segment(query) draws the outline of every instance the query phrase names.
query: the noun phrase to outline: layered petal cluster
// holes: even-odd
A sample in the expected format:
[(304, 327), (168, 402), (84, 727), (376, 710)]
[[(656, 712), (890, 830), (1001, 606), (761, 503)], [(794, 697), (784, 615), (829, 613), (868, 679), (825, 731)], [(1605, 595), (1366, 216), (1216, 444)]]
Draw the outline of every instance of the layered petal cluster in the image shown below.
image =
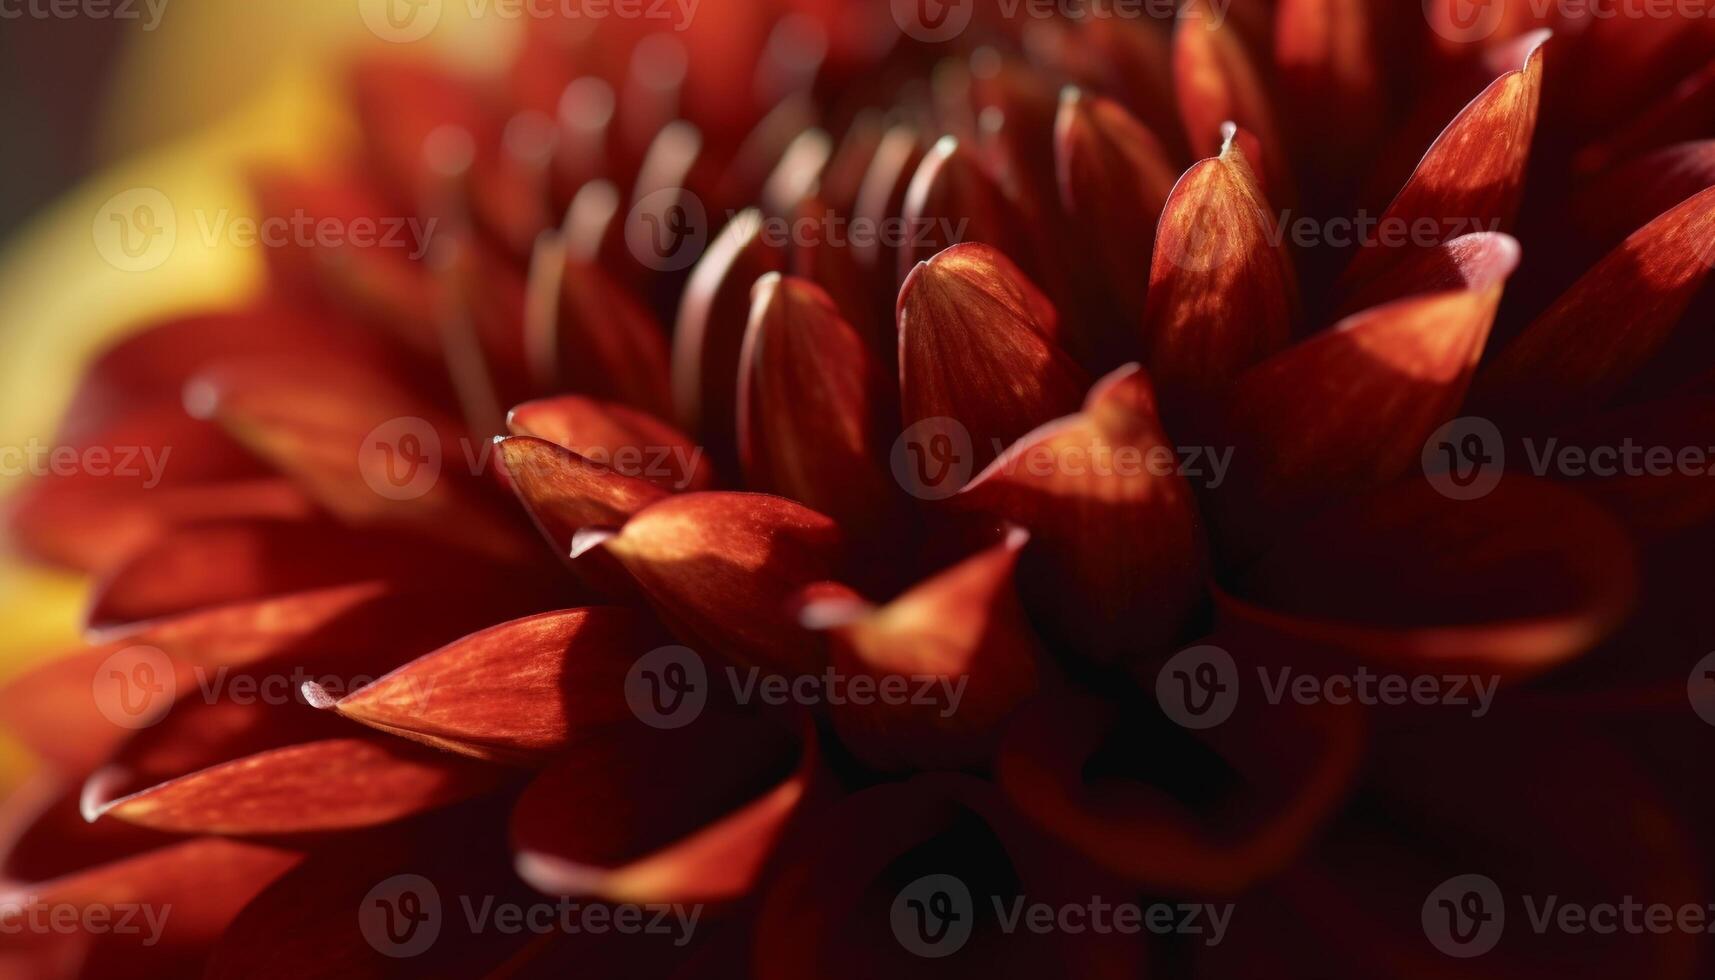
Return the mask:
[[(0, 688), (0, 723), (43, 760), (37, 781), (0, 804), (0, 904), (73, 910), (171, 909), (159, 932), (49, 928), (0, 937), (7, 976), (1072, 977), (1576, 977), (1701, 975), (1708, 944), (1683, 932), (1602, 935), (1510, 928), (1486, 959), (1437, 943), (1433, 898), (1449, 879), (1479, 872), (1509, 896), (1699, 908), (1710, 900), (1705, 827), (1715, 804), (1690, 762), (1715, 742), (1694, 665), (1715, 646), (1715, 497), (1714, 456), (1715, 19), (1602, 17), (1516, 2), (1337, 0), (1187, 0), (1165, 17), (1100, 0), (1052, 15), (1024, 6), (745, 0), (676, 24), (629, 18), (534, 22), (508, 74), (471, 78), (427, 61), (363, 60), (348, 79), (364, 145), (318, 171), (258, 175), (259, 207), (341, 221), (413, 216), (439, 229), (421, 260), (382, 245), (270, 249), (268, 286), (250, 305), (148, 325), (91, 364), (61, 436), (68, 448), (168, 459), (159, 475), (45, 475), (9, 503), (19, 552), (92, 577), (87, 643)], [(1021, 926), (1024, 905), (1087, 911), (1094, 903), (1230, 912), (1219, 931)], [(615, 923), (662, 913), (679, 931), (502, 927), (480, 909), (570, 907)], [(1630, 445), (1669, 454), (1670, 469), (1574, 466)], [(1378, 675), (1441, 696), (1392, 701), (1350, 694)]]

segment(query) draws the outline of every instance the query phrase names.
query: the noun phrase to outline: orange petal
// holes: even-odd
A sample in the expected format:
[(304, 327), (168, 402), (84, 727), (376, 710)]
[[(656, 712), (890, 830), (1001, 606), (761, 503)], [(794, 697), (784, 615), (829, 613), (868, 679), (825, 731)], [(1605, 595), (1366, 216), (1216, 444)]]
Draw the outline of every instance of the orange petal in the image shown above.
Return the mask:
[(790, 497), (853, 527), (873, 527), (880, 523), (896, 489), (878, 466), (881, 451), (878, 433), (880, 375), (865, 344), (824, 291), (804, 280), (771, 274), (758, 281), (740, 367), (738, 417), (739, 448), (748, 486)]
[(1350, 175), (1365, 157), (1364, 148), (1376, 143), (1385, 107), (1380, 55), (1372, 35), (1376, 11), (1371, 0), (1282, 0), (1276, 8), (1274, 54), (1284, 87), (1291, 95), (1293, 139), (1298, 151), (1322, 165), (1331, 165)]
[(1195, 733), (1176, 730), (1144, 709), (1131, 708), (1124, 715), (1109, 702), (1083, 697), (1045, 700), (1025, 710), (1007, 735), (996, 767), (1001, 786), (1022, 813), (1102, 867), (1140, 883), (1170, 892), (1233, 893), (1286, 866), (1339, 804), (1358, 771), (1364, 744), (1361, 709), (1328, 705), (1278, 707), (1239, 697), (1233, 714), (1219, 725)]
[(1252, 368), (1235, 382), (1225, 426), (1235, 450), (1232, 483), (1223, 493), (1221, 530), (1229, 545), (1245, 553), (1282, 516), (1389, 482), (1419, 459), (1424, 442), (1459, 406), (1492, 324), (1504, 284), (1518, 261), (1518, 244), (1507, 236), (1491, 236), (1484, 246), (1484, 262), (1470, 264), (1465, 288), (1411, 297), (1366, 310)]
[[(1450, 500), (1424, 479), (1412, 478), (1333, 510), (1293, 532), (1239, 580), (1232, 595), (1218, 596), (1223, 620), (1261, 631), (1264, 646), (1408, 669), (1469, 672), (1511, 679), (1533, 675), (1588, 649), (1618, 626), (1632, 607), (1637, 586), (1636, 553), (1628, 535), (1603, 510), (1574, 491), (1517, 474), (1507, 474), (1488, 495), (1470, 500)], [(1528, 594), (1515, 588), (1518, 582), (1535, 583)]]
[(486, 792), (500, 781), (502, 770), (387, 736), (324, 738), (262, 751), (161, 782), (141, 781), (121, 766), (96, 771), (86, 786), (83, 799), (86, 818), (93, 820), (108, 816), (160, 830), (228, 835), (275, 835), (358, 828), (381, 824)]
[(1181, 457), (1161, 429), (1148, 379), (1135, 364), (1105, 377), (1092, 390), (1082, 412), (1039, 428), (1011, 447), (952, 501), (957, 505), (1029, 528), (1033, 542), (1025, 554), (1026, 595), (1043, 598), (1047, 620), (1080, 651), (1104, 662), (1145, 655), (1177, 639), (1202, 596), (1206, 557), (1194, 496), (1180, 472)]
[(661, 643), (659, 632), (638, 613), (617, 607), (596, 607), (539, 614), (479, 631), (415, 660), (337, 701), (318, 689), (305, 691), (316, 705), (363, 724), (450, 751), (505, 762), (533, 762), (565, 748), (571, 741), (618, 724), (636, 724), (624, 697), (626, 673), (636, 658)]
[(1289, 338), (1297, 304), (1296, 281), (1283, 243), (1276, 241), (1275, 220), (1236, 138), (1238, 131), (1229, 127), (1220, 155), (1197, 164), (1181, 178), (1164, 205), (1149, 276), (1148, 305), (1143, 320), (1149, 367), (1165, 388), (1204, 396), (1222, 389), (1236, 374), (1283, 347)]
[(1651, 222), (1596, 266), (1495, 358), (1479, 377), (1477, 404), (1505, 416), (1549, 421), (1607, 404), (1662, 346), (1715, 265), (1715, 190), (1708, 188)]
[(713, 470), (703, 451), (689, 437), (653, 416), (618, 404), (604, 403), (573, 394), (518, 405), (508, 416), (508, 428), (514, 436), (531, 436), (552, 442), (591, 461), (672, 491), (709, 490), (715, 482)]
[(591, 526), (620, 524), (650, 504), (670, 495), (655, 483), (617, 472), (546, 440), (525, 436), (501, 439), (497, 444), (514, 488), (543, 533), (561, 555), (569, 553), (576, 532)]
[(725, 459), (735, 438), (738, 373), (754, 284), (766, 273), (782, 271), (785, 261), (784, 251), (770, 236), (769, 226), (758, 211), (748, 210), (729, 222), (698, 262), (687, 285), (674, 334), (672, 376), (677, 413), (687, 432), (699, 437)]
[(841, 546), (840, 528), (826, 516), (782, 498), (759, 494), (705, 493), (669, 497), (643, 509), (616, 531), (584, 531), (573, 544), (575, 556), (598, 546), (620, 561), (647, 593), (665, 621), (689, 638), (738, 665), (758, 665), (792, 672), (813, 670), (822, 658), (815, 637), (797, 623), (793, 603), (803, 587), (832, 579)]
[[(1474, 230), (1497, 232), (1509, 230), (1520, 203), (1541, 94), (1544, 35), (1531, 39), (1521, 67), (1500, 75), (1450, 123), (1437, 138), (1381, 219), (1381, 229), (1413, 229), (1421, 222), (1431, 222), (1443, 240)], [(1357, 288), (1408, 256), (1424, 243), (1414, 229), (1402, 245), (1400, 234), (1378, 236), (1377, 245), (1361, 248), (1342, 279), (1348, 289)]]
[(807, 621), (823, 620), (829, 632), (831, 663), (849, 689), (862, 677), (879, 696), (860, 700), (854, 687), (851, 698), (831, 702), (832, 719), (844, 742), (865, 762), (882, 769), (965, 768), (986, 763), (1005, 717), (1036, 689), (1039, 647), (1019, 604), (1014, 577), (1018, 556), (1029, 535), (1016, 529), (1005, 541), (930, 578), (878, 609), (857, 608), (830, 620), (831, 608), (812, 604), (805, 609)]
[(902, 421), (909, 427), (933, 419), (949, 419), (964, 428), (974, 452), (973, 467), (986, 465), (1008, 444), (1041, 423), (1075, 410), (1088, 380), (1059, 346), (1059, 316), (1045, 296), (1001, 253), (986, 245), (968, 244), (949, 249), (913, 270), (899, 296)]
[(317, 501), (345, 519), (358, 524), (403, 525), (503, 558), (527, 553), (528, 546), (474, 472), (483, 459), (468, 433), (425, 401), (372, 372), (309, 360), (270, 359), (226, 362), (200, 376), (186, 389), (187, 404), (196, 414), (216, 420), (252, 451), (294, 477)]
[(513, 814), (512, 833), (519, 875), (543, 892), (564, 895), (592, 895), (623, 903), (715, 901), (740, 897), (749, 891), (788, 823), (804, 803), (817, 764), (813, 748), (803, 748), (771, 722), (707, 715), (672, 731), (636, 724), (587, 740), (536, 779), (521, 796)]

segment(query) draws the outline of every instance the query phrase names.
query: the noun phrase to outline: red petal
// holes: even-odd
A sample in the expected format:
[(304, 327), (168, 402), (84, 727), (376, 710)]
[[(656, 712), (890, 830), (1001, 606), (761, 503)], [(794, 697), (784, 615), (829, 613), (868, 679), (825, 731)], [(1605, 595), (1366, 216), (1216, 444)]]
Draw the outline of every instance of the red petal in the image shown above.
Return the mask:
[(546, 440), (623, 474), (647, 480), (669, 491), (710, 490), (715, 481), (713, 470), (702, 451), (689, 437), (653, 416), (618, 404), (602, 403), (574, 394), (519, 405), (508, 415), (508, 427), (515, 436), (531, 436)]
[[(109, 681), (104, 671), (125, 670), (142, 662), (143, 653), (109, 660), (128, 648), (128, 643), (115, 643), (53, 658), (0, 686), (0, 721), (6, 732), (60, 772), (82, 776), (107, 759), (131, 732), (101, 712), (103, 684)], [(194, 683), (194, 675), (188, 662), (168, 660), (175, 673), (175, 689), (185, 689)], [(154, 706), (145, 702), (136, 717), (141, 721)], [(153, 667), (161, 661), (150, 658)]]
[(1590, 230), (1605, 246), (1618, 242), (1715, 183), (1715, 139), (1675, 144), (1626, 162), (1595, 178), (1577, 192), (1572, 206), (1581, 226)]
[(231, 361), (205, 373), (187, 389), (187, 403), (199, 414), (216, 419), (255, 453), (292, 475), (316, 500), (345, 519), (360, 524), (405, 525), (501, 558), (527, 554), (530, 544), (488, 497), (473, 469), (482, 462), (469, 435), (426, 401), (369, 372), (307, 360), (270, 359), (263, 361)]
[(898, 307), (903, 421), (908, 427), (930, 419), (950, 419), (964, 427), (974, 452), (973, 467), (986, 465), (1008, 444), (1041, 423), (1076, 409), (1087, 382), (1082, 372), (1059, 347), (1059, 317), (1050, 303), (1003, 254), (988, 246), (972, 244), (951, 248), (913, 270), (900, 294)]
[(166, 831), (231, 835), (275, 835), (358, 828), (384, 823), (486, 792), (498, 784), (503, 770), (386, 736), (319, 739), (262, 751), (161, 782), (140, 781), (125, 767), (99, 770), (85, 788), (84, 807), (89, 820), (107, 816)]
[(773, 241), (761, 213), (753, 210), (742, 213), (727, 225), (699, 261), (685, 289), (673, 342), (673, 385), (679, 421), (724, 457), (735, 438), (738, 373), (754, 283), (768, 272), (782, 271), (785, 261), (783, 250)]
[(565, 748), (572, 741), (618, 724), (636, 724), (624, 698), (625, 675), (636, 658), (661, 643), (659, 632), (639, 614), (620, 608), (587, 608), (541, 614), (491, 627), (437, 650), (336, 701), (321, 693), (319, 705), (360, 723), (453, 752), (505, 762), (534, 761)]
[(1173, 61), (1175, 89), (1193, 155), (1211, 158), (1221, 153), (1225, 144), (1224, 127), (1234, 122), (1257, 137), (1268, 156), (1258, 163), (1273, 194), (1285, 201), (1293, 199), (1284, 161), (1280, 156), (1284, 147), (1264, 82), (1235, 26), (1225, 16), (1226, 10), (1211, 0), (1192, 0), (1181, 8), (1174, 31)]
[(583, 741), (566, 758), (537, 778), (518, 801), (511, 828), (520, 876), (549, 894), (598, 896), (623, 903), (715, 901), (743, 896), (751, 887), (785, 827), (804, 801), (817, 763), (813, 749), (799, 750), (794, 740), (770, 723), (707, 715), (680, 729), (664, 730), (637, 724)]
[(862, 338), (840, 315), (829, 296), (810, 282), (771, 274), (758, 282), (740, 368), (738, 416), (739, 449), (748, 485), (795, 499), (848, 525), (873, 528), (884, 519), (887, 504), (897, 491), (878, 465), (882, 450), (878, 431), (881, 377)]
[(1237, 131), (1231, 129), (1218, 157), (1200, 162), (1183, 176), (1164, 205), (1150, 272), (1148, 308), (1143, 321), (1150, 368), (1165, 388), (1202, 396), (1220, 390), (1239, 372), (1283, 347), (1288, 340), (1297, 305), (1296, 281), (1287, 252), (1276, 239), (1274, 216), (1235, 138)]
[(1715, 187), (1707, 189), (1665, 214), (1635, 234), (1588, 273), (1514, 341), (1481, 373), (1476, 398), (1479, 404), (1509, 417), (1551, 420), (1606, 404), (1660, 349), (1715, 265)]
[(1141, 369), (1133, 364), (1106, 377), (1093, 388), (1082, 413), (1040, 427), (1013, 446), (952, 500), (957, 505), (1028, 527), (1033, 541), (1025, 556), (1026, 595), (1043, 597), (1047, 618), (1077, 649), (1104, 662), (1144, 655), (1176, 640), (1202, 596), (1206, 556), (1193, 494), (1179, 471), (1181, 459), (1160, 427), (1150, 386)]
[(1251, 369), (1236, 381), (1226, 425), (1235, 449), (1233, 483), (1222, 500), (1222, 533), (1242, 554), (1255, 544), (1251, 537), (1271, 533), (1270, 524), (1282, 516), (1390, 482), (1419, 459), (1426, 438), (1452, 415), (1462, 400), (1496, 312), (1504, 283), (1518, 262), (1518, 243), (1505, 236), (1491, 236), (1485, 246), (1485, 262), (1469, 264), (1467, 288), (1402, 299), (1358, 314)]
[[(1637, 584), (1635, 549), (1625, 532), (1601, 509), (1574, 491), (1510, 473), (1488, 495), (1468, 501), (1445, 498), (1425, 479), (1411, 479), (1331, 511), (1292, 533), (1241, 579), (1233, 595), (1219, 597), (1224, 619), (1262, 631), (1260, 646), (1415, 670), (1454, 671), (1514, 678), (1535, 674), (1589, 648), (1614, 629), (1631, 609)], [(1515, 588), (1518, 582), (1534, 583), (1527, 593)]]
[(976, 153), (950, 135), (937, 141), (920, 163), (904, 198), (898, 232), (904, 243), (898, 254), (898, 276), (903, 282), (917, 265), (960, 242), (981, 242), (1011, 256), (1029, 255), (1020, 231), (1020, 219), (997, 182), (984, 167)]
[(645, 508), (614, 533), (580, 536), (575, 553), (599, 546), (618, 559), (645, 590), (667, 623), (712, 651), (739, 665), (758, 665), (792, 672), (813, 670), (822, 658), (815, 637), (797, 623), (793, 603), (803, 587), (832, 579), (842, 540), (837, 525), (825, 516), (782, 498), (758, 494), (704, 493), (670, 497)]
[(1372, 36), (1376, 10), (1371, 0), (1281, 0), (1275, 14), (1275, 59), (1286, 90), (1291, 93), (1293, 140), (1299, 151), (1318, 163), (1348, 174), (1358, 170), (1369, 146), (1376, 144), (1385, 108), (1380, 53)]
[(1175, 168), (1156, 137), (1116, 102), (1069, 88), (1063, 97), (1056, 125), (1055, 139), (1059, 197), (1083, 237), (1103, 294), (1121, 307), (1120, 316), (1131, 324), (1142, 319), (1146, 282), (1136, 275), (1153, 250), (1155, 226), (1176, 180)]
[[(1542, 37), (1531, 40), (1521, 68), (1502, 74), (1460, 112), (1435, 141), (1381, 219), (1382, 231), (1415, 229), (1420, 222), (1432, 222), (1442, 241), (1476, 229), (1493, 232), (1508, 231), (1519, 206), (1540, 100), (1543, 71)], [(1416, 230), (1409, 232), (1409, 245), (1399, 245), (1400, 234), (1380, 235), (1374, 247), (1362, 247), (1343, 276), (1347, 289), (1358, 287), (1409, 256), (1421, 242)]]
[[(1140, 976), (1146, 949), (1136, 936), (1004, 928), (992, 912), (997, 902), (1004, 910), (1023, 900), (1055, 907), (1135, 901), (1130, 889), (1092, 871), (1075, 857), (1052, 847), (1020, 821), (989, 783), (962, 775), (936, 774), (871, 787), (852, 795), (813, 827), (796, 856), (770, 884), (756, 930), (756, 980), (911, 978), (978, 976), (1006, 980), (1058, 976), (1111, 980)], [(968, 919), (968, 937), (951, 952), (951, 962), (918, 954), (907, 947), (894, 908), (909, 916), (909, 901), (929, 899), (929, 893), (909, 891), (928, 875), (950, 875), (966, 888), (970, 905), (952, 910)]]
[(1006, 737), (996, 769), (1002, 787), (1020, 811), (1100, 866), (1136, 882), (1171, 892), (1234, 893), (1287, 865), (1339, 803), (1358, 771), (1363, 752), (1363, 719), (1360, 709), (1327, 705), (1278, 707), (1239, 697), (1234, 716), (1202, 732), (1168, 734), (1147, 730), (1146, 712), (1133, 709), (1125, 717), (1110, 703), (1089, 698), (1049, 700), (1024, 711)]
[[(36, 905), (60, 917), (62, 908), (78, 910), (78, 923), (92, 923), (89, 929), (17, 929), (8, 939), (9, 950), (0, 960), (12, 976), (96, 976), (118, 978), (192, 975), (200, 972), (201, 958), (250, 898), (292, 867), (299, 857), (285, 850), (205, 837), (166, 846), (137, 856), (44, 882), (16, 886), (0, 893), (0, 902), (20, 915)], [(36, 969), (12, 974), (21, 967), (12, 957), (41, 956)]]
[(607, 400), (620, 402), (658, 417), (668, 417), (672, 404), (669, 379), (669, 357), (666, 333), (647, 309), (598, 264), (572, 258), (560, 269), (557, 327), (552, 348), (543, 359), (554, 365), (561, 383), (555, 387), (568, 388)]
[[(963, 768), (985, 764), (997, 740), (1001, 723), (1036, 687), (1040, 648), (1025, 618), (1013, 581), (1018, 555), (1029, 536), (1021, 531), (1008, 535), (1006, 541), (924, 581), (882, 607), (840, 616), (829, 628), (832, 667), (850, 689), (857, 677), (873, 681), (876, 699), (853, 697), (832, 702), (833, 723), (848, 747), (868, 764), (883, 769)], [(813, 604), (804, 612), (811, 621), (827, 617)], [(888, 694), (889, 685), (900, 685), (900, 691)]]
[(428, 585), (471, 569), (472, 556), (462, 555), (423, 539), (380, 532), (357, 532), (326, 522), (247, 521), (231, 523), (208, 523), (180, 530), (119, 568), (98, 586), (86, 620), (89, 628), (98, 631), (189, 613), (215, 606), (359, 582), (384, 581), (394, 585)]
[[(906, 196), (926, 154), (918, 131), (909, 126), (897, 124), (887, 132), (876, 152), (863, 181), (859, 195), (854, 205), (854, 222), (863, 221), (868, 228), (881, 229), (904, 213)], [(897, 276), (900, 250), (891, 241), (879, 234), (865, 240), (855, 248), (855, 253), (864, 266), (884, 278)]]
[(589, 526), (621, 524), (647, 506), (670, 495), (655, 483), (619, 473), (545, 440), (524, 436), (501, 439), (497, 445), (516, 492), (544, 534), (562, 556), (569, 553), (576, 533)]

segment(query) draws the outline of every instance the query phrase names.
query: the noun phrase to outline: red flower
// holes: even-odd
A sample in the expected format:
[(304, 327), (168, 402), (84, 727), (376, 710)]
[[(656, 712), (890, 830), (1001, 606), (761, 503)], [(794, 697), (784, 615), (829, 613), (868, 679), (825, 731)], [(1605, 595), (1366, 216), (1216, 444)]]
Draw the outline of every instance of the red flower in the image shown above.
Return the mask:
[[(1171, 22), (1102, 2), (1077, 17), (930, 5), (758, 0), (665, 28), (647, 19), (537, 23), (509, 78), (465, 79), (421, 63), (364, 63), (352, 78), (367, 154), (336, 172), (259, 176), (263, 208), (342, 223), (409, 218), (434, 231), (428, 254), (304, 241), (270, 251), (271, 287), (253, 306), (155, 325), (97, 360), (68, 419), (65, 444), (168, 461), (158, 474), (44, 477), (18, 501), (11, 526), (31, 555), (97, 576), (90, 643), (0, 692), (5, 725), (42, 755), (51, 775), (7, 802), (6, 909), (75, 916), (75, 928), (25, 927), (1, 941), (18, 975), (517, 975), (850, 977), (928, 973), (1019, 976), (1526, 976), (1694, 975), (1703, 944), (1684, 926), (1584, 930), (1536, 911), (1546, 895), (1597, 922), (1606, 908), (1702, 909), (1708, 895), (1693, 830), (1712, 810), (1688, 763), (1710, 740), (1702, 723), (1714, 482), (1695, 464), (1715, 415), (1706, 282), (1715, 259), (1715, 156), (1704, 141), (1715, 121), (1710, 23), (1429, 0), (1423, 20), (1361, 0), (1193, 0)], [(164, 914), (152, 933), (90, 925), (123, 908)]]

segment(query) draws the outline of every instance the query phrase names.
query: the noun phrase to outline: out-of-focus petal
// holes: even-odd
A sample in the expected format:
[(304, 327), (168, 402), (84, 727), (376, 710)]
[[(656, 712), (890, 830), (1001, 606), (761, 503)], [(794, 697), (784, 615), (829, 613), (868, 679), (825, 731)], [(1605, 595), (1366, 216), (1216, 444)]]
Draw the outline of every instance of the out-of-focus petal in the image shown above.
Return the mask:
[(551, 361), (557, 368), (558, 386), (620, 403), (661, 418), (669, 417), (672, 405), (669, 380), (669, 355), (665, 331), (633, 295), (597, 264), (572, 257), (562, 269), (557, 322)]
[(738, 415), (739, 450), (749, 486), (790, 497), (855, 528), (875, 527), (897, 490), (878, 465), (883, 449), (878, 430), (881, 386), (885, 383), (864, 342), (821, 289), (804, 280), (771, 274), (758, 281), (740, 368)]
[(710, 713), (677, 730), (653, 728), (639, 723), (579, 742), (561, 761), (538, 777), (518, 800), (511, 824), (519, 874), (537, 889), (552, 894), (599, 897), (624, 903), (722, 901), (744, 895), (752, 886), (787, 825), (805, 801), (818, 763), (815, 751), (769, 720)]
[(1631, 609), (1637, 586), (1636, 552), (1628, 536), (1606, 512), (1577, 492), (1519, 474), (1507, 474), (1486, 497), (1450, 500), (1424, 478), (1411, 479), (1333, 510), (1290, 534), (1237, 582), (1232, 594), (1219, 597), (1223, 620), (1259, 629), (1274, 649), (1301, 649), (1318, 658), (1335, 657), (1405, 669), (1468, 672), (1511, 679), (1530, 676), (1588, 649), (1614, 629)]
[(1284, 146), (1266, 85), (1235, 24), (1225, 15), (1228, 9), (1210, 0), (1192, 0), (1181, 8), (1174, 31), (1173, 61), (1175, 88), (1192, 153), (1205, 158), (1219, 155), (1228, 141), (1223, 131), (1227, 123), (1236, 123), (1260, 142), (1265, 157), (1256, 163), (1271, 195), (1287, 202), (1294, 198), (1284, 158)]

